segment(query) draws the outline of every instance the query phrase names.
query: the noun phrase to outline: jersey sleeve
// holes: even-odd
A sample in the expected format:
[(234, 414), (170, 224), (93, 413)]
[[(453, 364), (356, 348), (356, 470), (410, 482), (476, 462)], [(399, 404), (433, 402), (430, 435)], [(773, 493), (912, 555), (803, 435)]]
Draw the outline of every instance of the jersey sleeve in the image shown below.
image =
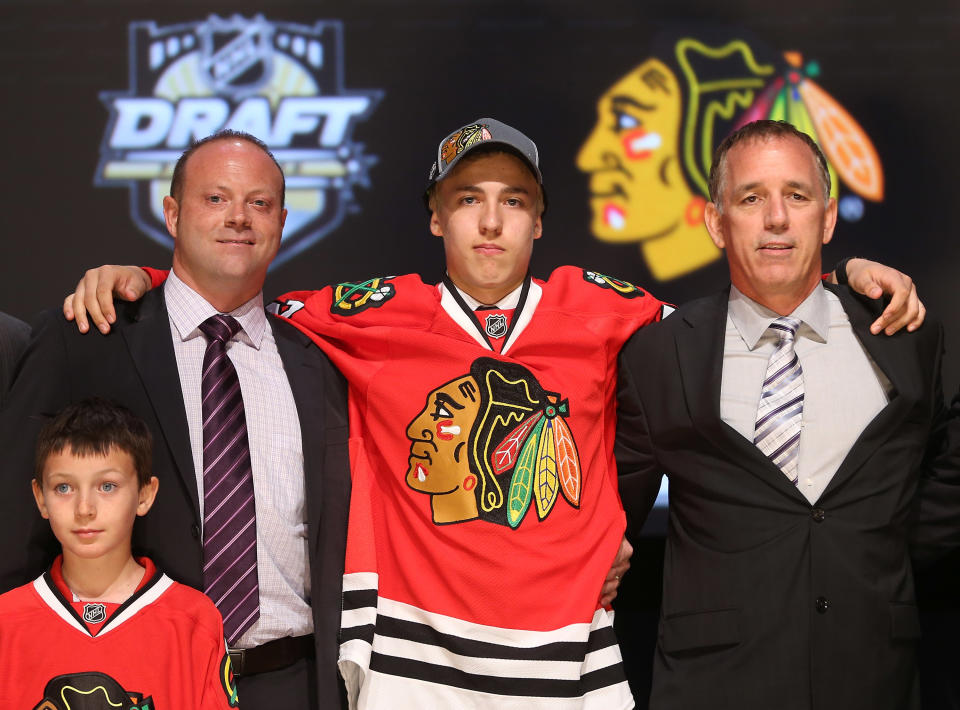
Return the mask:
[(197, 648), (197, 668), (205, 667), (206, 671), (202, 685), (202, 693), (199, 710), (224, 710), (228, 708), (235, 708), (239, 706), (237, 688), (222, 632), (222, 622), (219, 626), (221, 632), (214, 643), (205, 644), (205, 652), (202, 648)]
[(169, 274), (169, 269), (156, 269), (152, 267), (144, 266), (139, 267), (145, 272), (150, 279), (150, 288), (154, 289), (162, 285), (165, 281)]

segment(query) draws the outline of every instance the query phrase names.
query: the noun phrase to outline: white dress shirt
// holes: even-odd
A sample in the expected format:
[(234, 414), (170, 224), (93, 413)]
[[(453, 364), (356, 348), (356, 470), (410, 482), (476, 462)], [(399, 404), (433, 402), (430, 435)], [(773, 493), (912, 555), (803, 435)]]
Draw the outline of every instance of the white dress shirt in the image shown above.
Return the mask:
[[(837, 297), (818, 284), (807, 298), (789, 315), (802, 321), (797, 333), (795, 347), (803, 371), (804, 397), (798, 468), (798, 488), (811, 504), (818, 500), (860, 434), (889, 401), (891, 383), (870, 357), (851, 328), (848, 317)], [(766, 330), (778, 314), (753, 301), (731, 285), (725, 336), (720, 404), (721, 419), (752, 442), (760, 396), (768, 362), (779, 338)]]
[[(310, 592), (304, 473), (301, 431), (295, 403), (263, 306), (262, 293), (228, 314), (237, 319), (243, 328), (227, 345), (227, 353), (236, 369), (244, 401), (255, 493), (260, 618), (237, 641), (237, 648), (250, 648), (281, 637), (308, 634), (314, 629), (309, 601)], [(197, 326), (218, 311), (172, 272), (163, 287), (188, 423), (202, 518), (203, 514), (201, 371), (207, 341)]]

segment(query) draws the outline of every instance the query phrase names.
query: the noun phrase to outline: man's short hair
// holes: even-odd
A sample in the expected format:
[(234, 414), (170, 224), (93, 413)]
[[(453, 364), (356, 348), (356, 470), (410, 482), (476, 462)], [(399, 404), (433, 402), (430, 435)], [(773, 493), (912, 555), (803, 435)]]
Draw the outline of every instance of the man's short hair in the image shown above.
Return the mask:
[(220, 140), (243, 140), (255, 146), (264, 152), (276, 166), (281, 176), (281, 207), (285, 206), (285, 177), (281, 166), (266, 144), (251, 134), (230, 129), (223, 129), (215, 133), (191, 144), (189, 148), (182, 154), (175, 165), (171, 181), (170, 194), (178, 203), (182, 201), (184, 177), (187, 161), (201, 146)]
[(114, 449), (131, 455), (135, 469), (139, 488), (147, 485), (151, 479), (152, 436), (146, 424), (137, 416), (125, 407), (101, 398), (90, 398), (67, 406), (43, 426), (36, 443), (34, 479), (42, 485), (44, 468), (50, 456), (61, 454), (67, 449), (76, 457), (106, 456)]
[(794, 137), (803, 142), (811, 151), (815, 159), (818, 173), (823, 189), (825, 204), (830, 198), (831, 182), (827, 160), (817, 143), (807, 134), (799, 130), (789, 122), (764, 119), (751, 122), (743, 126), (723, 140), (715, 151), (709, 177), (709, 191), (710, 199), (716, 206), (718, 211), (722, 213), (722, 201), (727, 169), (726, 163), (728, 151), (737, 144), (757, 140), (768, 140), (774, 138)]
[[(537, 199), (539, 215), (542, 217), (546, 210), (546, 193), (535, 173), (531, 170), (527, 159), (508, 147), (498, 143), (494, 143), (487, 145), (479, 145), (475, 147), (458, 161), (458, 167), (491, 155), (509, 155), (519, 160), (537, 181), (538, 189)], [(435, 211), (437, 190), (440, 180), (431, 184), (424, 193), (424, 202), (429, 212)]]

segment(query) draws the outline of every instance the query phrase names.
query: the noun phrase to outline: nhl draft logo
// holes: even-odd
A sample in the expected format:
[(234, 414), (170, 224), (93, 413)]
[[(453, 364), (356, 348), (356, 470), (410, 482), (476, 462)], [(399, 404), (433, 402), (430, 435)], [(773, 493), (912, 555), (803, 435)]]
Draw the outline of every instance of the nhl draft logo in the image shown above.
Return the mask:
[(85, 622), (95, 624), (103, 622), (106, 617), (106, 606), (101, 603), (86, 603), (83, 608), (83, 618)]
[(369, 170), (377, 158), (365, 154), (363, 145), (352, 140), (354, 125), (368, 117), (382, 97), (382, 90), (344, 90), (342, 22), (328, 19), (311, 25), (267, 21), (261, 14), (249, 19), (236, 14), (228, 19), (213, 15), (202, 21), (164, 26), (149, 21), (130, 24), (130, 88), (125, 91), (103, 91), (100, 96), (110, 113), (94, 183), (103, 187), (128, 187), (132, 217), (141, 232), (172, 249), (173, 241), (165, 229), (161, 200), (168, 192), (174, 163), (191, 143), (224, 128), (248, 132), (266, 143), (284, 169), (288, 215), (276, 266), (291, 258), (340, 225), (347, 214), (357, 210), (353, 188), (369, 185)]

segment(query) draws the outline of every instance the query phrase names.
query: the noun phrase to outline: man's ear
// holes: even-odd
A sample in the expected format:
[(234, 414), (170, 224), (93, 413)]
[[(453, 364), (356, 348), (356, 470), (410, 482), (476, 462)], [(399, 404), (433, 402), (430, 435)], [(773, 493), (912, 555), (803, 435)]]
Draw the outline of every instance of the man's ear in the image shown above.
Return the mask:
[(179, 212), (179, 207), (178, 203), (173, 197), (168, 195), (163, 198), (163, 210), (166, 227), (171, 236), (175, 239), (177, 238), (177, 227)]
[(45, 519), (49, 519), (49, 515), (46, 506), (43, 492), (37, 480), (32, 478), (32, 489), (35, 500), (41, 515)]
[(704, 218), (704, 222), (711, 239), (716, 246), (722, 250), (725, 246), (722, 224), (722, 217), (715, 203), (709, 202), (705, 205)]
[(836, 199), (831, 197), (828, 201), (825, 213), (824, 226), (822, 242), (824, 245), (829, 243), (832, 239), (838, 215), (838, 207)]

